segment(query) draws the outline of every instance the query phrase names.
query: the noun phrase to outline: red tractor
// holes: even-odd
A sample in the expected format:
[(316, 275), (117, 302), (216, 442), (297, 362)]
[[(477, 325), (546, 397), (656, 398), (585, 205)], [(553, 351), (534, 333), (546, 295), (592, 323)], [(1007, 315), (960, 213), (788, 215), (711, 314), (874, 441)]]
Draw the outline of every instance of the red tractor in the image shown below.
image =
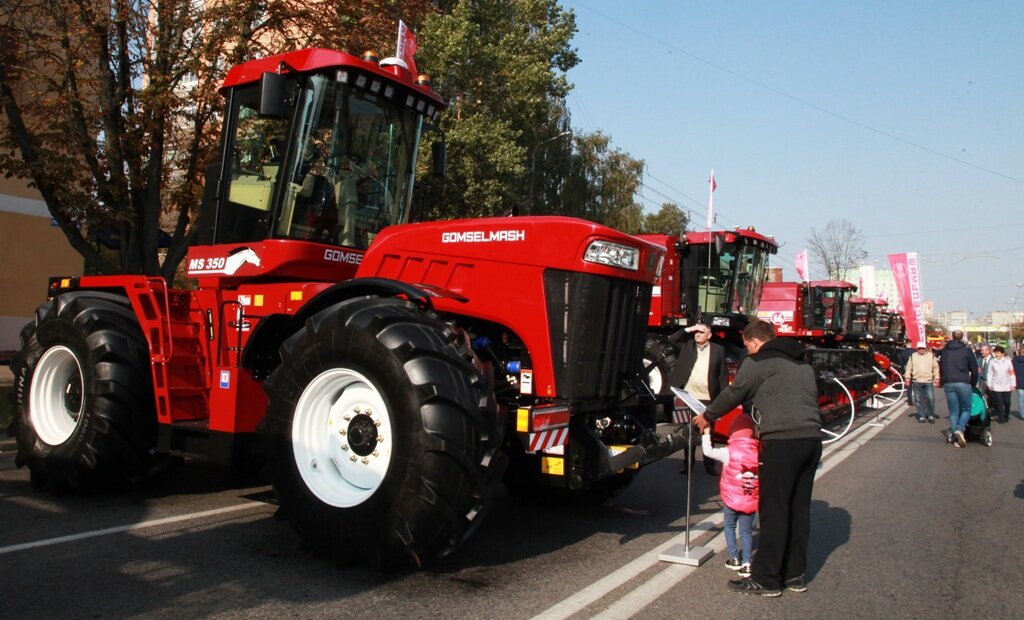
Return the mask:
[(291, 522), (309, 545), (340, 558), (365, 557), (376, 565), (421, 564), (454, 550), (481, 521), (501, 480), (522, 494), (555, 490), (563, 496), (601, 500), (623, 489), (640, 467), (683, 447), (674, 427), (657, 426), (663, 405), (641, 385), (642, 360), (651, 290), (664, 258), (664, 249), (591, 222), (559, 217), (499, 218), (408, 224), (421, 131), (443, 108), (443, 100), (399, 61), (312, 48), (247, 62), (231, 69), (222, 88), (227, 101), (220, 160), (208, 173), (201, 221), (203, 240), (189, 250), (187, 271), (196, 288), (176, 290), (158, 278), (125, 275), (53, 279), (45, 302), (21, 334), (22, 348), (15, 358), (17, 465), (30, 467), (32, 485), (60, 492), (127, 484), (146, 476), (161, 459), (187, 457), (233, 462), (255, 453), (263, 457), (284, 518)]
[(733, 373), (742, 353), (741, 332), (750, 320), (757, 317), (758, 305), (765, 282), (768, 259), (779, 248), (772, 238), (759, 234), (752, 228), (737, 228), (731, 231), (687, 232), (683, 238), (664, 234), (644, 234), (639, 237), (666, 249), (665, 267), (655, 285), (650, 310), (645, 358), (651, 388), (656, 393), (668, 393), (666, 382), (676, 361), (676, 349), (672, 342), (688, 326), (703, 322), (711, 327), (715, 340), (726, 347), (730, 368)]

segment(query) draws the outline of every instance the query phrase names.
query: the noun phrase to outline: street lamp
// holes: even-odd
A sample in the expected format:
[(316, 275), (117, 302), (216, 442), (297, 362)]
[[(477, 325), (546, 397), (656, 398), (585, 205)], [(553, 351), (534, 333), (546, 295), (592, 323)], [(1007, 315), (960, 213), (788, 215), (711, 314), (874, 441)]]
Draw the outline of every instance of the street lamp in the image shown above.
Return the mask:
[(529, 191), (529, 203), (530, 215), (535, 211), (534, 197), (534, 193), (536, 170), (536, 155), (539, 148), (558, 139), (571, 135), (571, 131), (566, 130), (559, 133), (536, 144), (533, 148), (531, 154), (531, 169)]

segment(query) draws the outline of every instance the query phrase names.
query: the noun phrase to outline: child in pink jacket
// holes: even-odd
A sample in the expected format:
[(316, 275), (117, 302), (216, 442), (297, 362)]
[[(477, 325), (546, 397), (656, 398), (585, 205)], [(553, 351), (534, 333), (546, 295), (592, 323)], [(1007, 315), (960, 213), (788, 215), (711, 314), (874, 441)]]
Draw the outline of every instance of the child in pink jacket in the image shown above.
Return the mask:
[[(744, 413), (736, 416), (730, 426), (728, 443), (725, 447), (715, 448), (711, 445), (710, 428), (705, 431), (702, 437), (702, 447), (704, 458), (710, 458), (723, 462), (723, 468), (720, 480), (720, 495), (724, 505), (724, 530), (729, 558), (726, 563), (727, 568), (739, 571), (740, 576), (749, 576), (752, 557), (752, 530), (754, 518), (758, 509), (759, 487), (758, 477), (759, 459), (759, 441), (754, 438), (754, 425), (751, 417)], [(738, 525), (742, 557), (737, 548), (736, 531)]]

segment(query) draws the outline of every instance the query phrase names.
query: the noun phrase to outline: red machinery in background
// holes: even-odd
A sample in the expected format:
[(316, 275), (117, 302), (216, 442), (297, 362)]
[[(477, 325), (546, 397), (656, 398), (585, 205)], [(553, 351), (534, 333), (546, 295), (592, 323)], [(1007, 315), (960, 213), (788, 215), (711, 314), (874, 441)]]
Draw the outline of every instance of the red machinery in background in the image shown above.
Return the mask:
[(776, 253), (778, 247), (774, 240), (750, 228), (737, 228), (731, 231), (687, 232), (684, 237), (661, 234), (644, 234), (639, 237), (666, 250), (666, 260), (660, 276), (654, 286), (648, 323), (648, 335), (645, 350), (645, 361), (652, 390), (656, 393), (669, 393), (665, 382), (676, 362), (676, 348), (669, 340), (688, 326), (703, 322), (711, 327), (714, 340), (725, 346), (731, 374), (744, 354), (741, 332), (751, 319), (756, 318), (770, 256)]

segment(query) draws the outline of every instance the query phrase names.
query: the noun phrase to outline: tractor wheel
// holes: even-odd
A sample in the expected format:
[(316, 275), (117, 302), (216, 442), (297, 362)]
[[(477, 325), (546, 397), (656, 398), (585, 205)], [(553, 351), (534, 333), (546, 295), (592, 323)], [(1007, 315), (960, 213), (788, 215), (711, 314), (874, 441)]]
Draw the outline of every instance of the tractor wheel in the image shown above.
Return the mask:
[(15, 376), (16, 402), (15, 435), (18, 443), (17, 466), (29, 465), (33, 485), (56, 493), (122, 486), (149, 471), (157, 431), (148, 348), (135, 315), (125, 297), (107, 293), (84, 291), (64, 294), (38, 308), (34, 324), (27, 325), (21, 332), (22, 348), (12, 361), (11, 368)]
[(406, 301), (389, 298), (362, 298), (345, 301), (319, 312), (281, 346), (282, 362), (264, 384), (270, 400), (263, 430), (267, 437), (268, 470), (280, 504), (280, 516), (289, 521), (303, 537), (306, 548), (343, 560), (365, 559), (378, 568), (402, 565), (419, 566), (450, 553), (466, 539), (493, 502), (494, 492), (505, 464), (500, 448), (504, 429), (492, 393), (463, 333), (425, 314)]
[(649, 335), (646, 342), (643, 361), (644, 368), (648, 370), (648, 383), (653, 393), (657, 394), (668, 393), (670, 388), (669, 381), (673, 369), (677, 362), (678, 356), (678, 349), (664, 337), (653, 335)]

